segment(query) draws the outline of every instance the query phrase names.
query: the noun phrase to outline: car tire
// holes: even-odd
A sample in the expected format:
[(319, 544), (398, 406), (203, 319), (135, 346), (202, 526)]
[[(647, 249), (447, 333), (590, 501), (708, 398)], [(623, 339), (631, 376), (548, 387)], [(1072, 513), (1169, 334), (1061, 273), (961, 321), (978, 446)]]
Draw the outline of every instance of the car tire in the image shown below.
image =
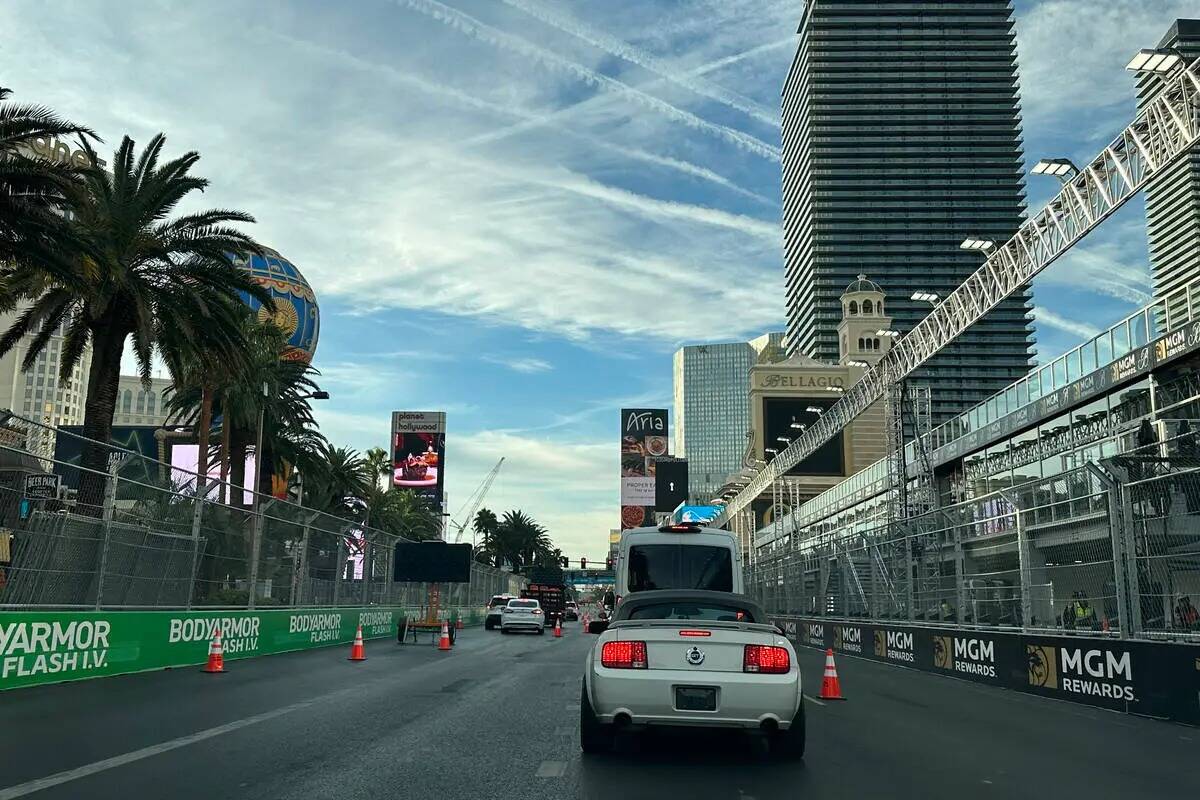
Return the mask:
[(773, 735), (771, 745), (772, 755), (783, 760), (799, 760), (804, 757), (806, 744), (806, 730), (804, 702), (802, 700), (799, 708), (796, 713), (788, 730), (784, 731), (778, 731)]
[(581, 684), (580, 715), (580, 742), (582, 751), (586, 754), (595, 754), (612, 752), (614, 741), (614, 732), (612, 726), (600, 722), (595, 713), (587, 693), (586, 680)]
[(544, 627), (539, 627), (537, 630), (538, 635), (544, 635), (545, 630)]
[(512, 632), (508, 629), (503, 628), (503, 626), (501, 626), (500, 631), (501, 629), (501, 633), (506, 635), (511, 633)]

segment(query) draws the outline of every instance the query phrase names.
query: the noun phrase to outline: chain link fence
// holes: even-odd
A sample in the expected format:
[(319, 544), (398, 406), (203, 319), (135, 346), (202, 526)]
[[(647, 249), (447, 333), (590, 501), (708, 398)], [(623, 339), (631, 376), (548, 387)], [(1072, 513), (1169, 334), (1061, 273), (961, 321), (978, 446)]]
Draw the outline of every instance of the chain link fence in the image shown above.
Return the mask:
[[(31, 452), (20, 439), (21, 428), (41, 442), (49, 428), (39, 423), (10, 416), (0, 443), (0, 608), (115, 609), (180, 608), (313, 607), (385, 605), (421, 608), (427, 602), (428, 584), (392, 581), (396, 544), (411, 540), (289, 502), (212, 480), (132, 451), (107, 445), (109, 471), (100, 473)], [(525, 579), (486, 565), (472, 562), (469, 582), (441, 585), (441, 607), (484, 607), (494, 594), (518, 593)], [(94, 501), (88, 486), (102, 489)], [(63, 430), (57, 436), (81, 438)]]
[(1200, 638), (1200, 616), (1193, 604), (1200, 595), (1200, 429), (1194, 420), (1162, 420), (1123, 434), (1107, 448), (1117, 455), (898, 522), (888, 522), (885, 501), (851, 519), (792, 531), (781, 548), (759, 556), (749, 575), (753, 593), (775, 614), (999, 628), (1029, 631), (1075, 631), (1152, 638)]

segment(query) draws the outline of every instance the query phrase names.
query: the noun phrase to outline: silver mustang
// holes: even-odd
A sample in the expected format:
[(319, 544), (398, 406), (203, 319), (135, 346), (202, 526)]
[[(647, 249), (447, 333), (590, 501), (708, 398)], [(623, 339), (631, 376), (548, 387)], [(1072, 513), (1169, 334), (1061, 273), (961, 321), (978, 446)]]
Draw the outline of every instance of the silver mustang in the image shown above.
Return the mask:
[(801, 678), (793, 646), (752, 599), (731, 593), (694, 590), (666, 590), (635, 593), (623, 598), (612, 621), (592, 622), (588, 632), (601, 634), (587, 658), (582, 691), (580, 724), (581, 744), (585, 754), (610, 750), (617, 729), (634, 730), (651, 726), (693, 726), (739, 728), (762, 733), (776, 756), (802, 758), (805, 746), (805, 722)]

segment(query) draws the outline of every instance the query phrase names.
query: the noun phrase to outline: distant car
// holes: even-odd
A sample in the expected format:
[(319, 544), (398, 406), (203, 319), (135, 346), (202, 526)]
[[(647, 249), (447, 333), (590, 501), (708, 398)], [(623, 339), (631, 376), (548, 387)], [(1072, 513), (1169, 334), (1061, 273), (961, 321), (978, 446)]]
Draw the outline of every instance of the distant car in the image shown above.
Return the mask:
[(500, 626), (502, 611), (507, 604), (509, 600), (513, 599), (513, 595), (503, 594), (492, 596), (487, 610), (484, 623), (485, 630), (490, 630)]
[(572, 601), (567, 601), (564, 607), (563, 616), (563, 621), (579, 621), (579, 610), (576, 602)]
[(501, 633), (505, 634), (520, 630), (532, 630), (541, 635), (545, 633), (545, 615), (537, 600), (516, 598), (509, 600), (502, 610), (501, 619)]
[(589, 631), (601, 634), (587, 658), (581, 694), (580, 735), (582, 750), (588, 754), (610, 750), (617, 728), (634, 731), (648, 727), (724, 727), (756, 732), (775, 754), (787, 758), (803, 757), (806, 736), (801, 678), (794, 649), (778, 628), (768, 622), (764, 610), (750, 598), (725, 592), (697, 590), (662, 590), (630, 594), (624, 598), (611, 622), (598, 621), (589, 625)]

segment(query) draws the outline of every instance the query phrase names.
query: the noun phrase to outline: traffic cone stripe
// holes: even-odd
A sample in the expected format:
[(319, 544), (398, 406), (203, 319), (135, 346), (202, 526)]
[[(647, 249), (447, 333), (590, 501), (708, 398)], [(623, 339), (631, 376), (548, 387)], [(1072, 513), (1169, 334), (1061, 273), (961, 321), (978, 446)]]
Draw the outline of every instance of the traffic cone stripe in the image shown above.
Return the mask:
[(442, 624), (440, 637), (438, 647), (438, 651), (451, 651), (451, 646), (447, 621), (443, 621)]
[(221, 673), (225, 672), (223, 664), (223, 649), (219, 627), (215, 632), (213, 640), (211, 641), (206, 665), (202, 671), (208, 673)]

